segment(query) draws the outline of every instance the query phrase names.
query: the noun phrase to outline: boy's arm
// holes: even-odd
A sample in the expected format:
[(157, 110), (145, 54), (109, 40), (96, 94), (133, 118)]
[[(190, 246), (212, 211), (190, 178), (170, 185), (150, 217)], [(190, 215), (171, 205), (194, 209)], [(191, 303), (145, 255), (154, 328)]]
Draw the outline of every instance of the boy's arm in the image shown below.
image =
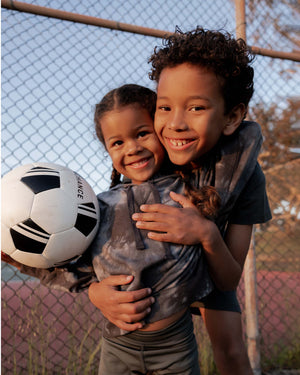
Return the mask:
[(92, 283), (89, 288), (89, 296), (90, 300), (110, 322), (114, 324), (121, 329), (129, 331), (134, 331), (143, 327), (143, 323), (142, 321), (150, 311), (150, 306), (154, 303), (154, 298), (150, 296), (151, 290), (148, 288), (132, 291), (119, 291), (119, 286), (128, 284), (133, 281), (133, 276), (115, 275), (96, 283)]
[[(236, 288), (239, 282), (243, 269), (244, 262), (250, 242), (252, 229), (251, 225), (241, 226), (235, 225), (230, 228), (225, 242), (216, 224), (202, 216), (196, 207), (191, 203), (189, 199), (181, 195), (171, 192), (171, 198), (181, 204), (183, 208), (180, 208), (159, 204), (143, 206), (141, 208), (145, 213), (134, 214), (133, 217), (138, 228), (143, 229), (150, 230), (149, 237), (155, 240), (189, 245), (201, 243), (207, 259), (211, 275), (217, 287), (222, 290), (232, 290)], [(228, 240), (228, 247), (226, 243)]]
[(206, 253), (212, 276), (220, 289), (234, 289), (237, 285), (240, 278), (250, 242), (253, 224), (266, 222), (271, 219), (271, 212), (269, 206), (265, 188), (265, 178), (258, 164), (257, 165), (254, 172), (237, 201), (230, 215), (224, 242), (216, 225), (212, 222), (204, 218), (186, 197), (171, 192), (171, 197), (185, 208), (179, 208), (163, 205), (153, 205), (143, 206), (142, 209), (145, 213), (134, 214), (133, 218), (138, 221), (137, 226), (142, 229), (150, 230), (149, 236), (153, 239), (160, 241), (174, 242), (187, 245), (201, 243)]

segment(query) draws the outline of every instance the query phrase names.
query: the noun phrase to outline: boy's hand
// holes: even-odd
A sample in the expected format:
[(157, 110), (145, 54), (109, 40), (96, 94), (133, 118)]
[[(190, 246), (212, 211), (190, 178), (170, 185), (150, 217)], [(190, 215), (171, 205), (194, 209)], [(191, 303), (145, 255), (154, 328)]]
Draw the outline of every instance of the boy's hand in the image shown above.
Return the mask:
[(1, 261), (2, 261), (15, 267), (20, 270), (22, 264), (16, 261), (7, 254), (2, 251), (1, 252)]
[(131, 283), (133, 279), (133, 276), (116, 275), (114, 276), (110, 276), (99, 283), (94, 283), (90, 285), (88, 293), (91, 301), (111, 323), (122, 329), (129, 331), (134, 331), (143, 327), (143, 323), (142, 321), (145, 317), (151, 311), (150, 307), (154, 301), (154, 298), (150, 296), (151, 292), (150, 288), (146, 288), (134, 291), (121, 291), (117, 290), (119, 286)]
[(141, 210), (145, 213), (137, 213), (133, 214), (132, 218), (137, 221), (136, 226), (140, 229), (149, 230), (148, 237), (154, 240), (159, 241), (188, 245), (203, 243), (207, 234), (209, 233), (211, 226), (215, 224), (201, 215), (196, 206), (192, 204), (190, 200), (183, 195), (172, 192), (170, 194), (172, 199), (180, 204), (183, 208), (174, 207), (162, 204), (142, 205)]

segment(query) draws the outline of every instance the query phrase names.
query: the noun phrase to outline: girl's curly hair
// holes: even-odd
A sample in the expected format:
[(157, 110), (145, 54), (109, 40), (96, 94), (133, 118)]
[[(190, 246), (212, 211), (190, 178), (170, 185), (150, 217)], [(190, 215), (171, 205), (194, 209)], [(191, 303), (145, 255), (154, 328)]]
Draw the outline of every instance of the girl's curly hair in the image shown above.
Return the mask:
[(191, 31), (184, 33), (177, 27), (175, 33), (166, 38), (161, 47), (155, 47), (154, 52), (148, 61), (153, 65), (149, 75), (150, 79), (154, 80), (158, 83), (162, 70), (168, 67), (171, 68), (184, 63), (201, 66), (211, 71), (219, 78), (225, 103), (225, 112), (228, 113), (238, 104), (243, 103), (246, 109), (254, 91), (253, 84), (254, 71), (250, 64), (254, 58), (251, 54), (245, 42), (241, 39), (236, 39), (226, 32), (206, 30), (198, 26), (197, 28)]

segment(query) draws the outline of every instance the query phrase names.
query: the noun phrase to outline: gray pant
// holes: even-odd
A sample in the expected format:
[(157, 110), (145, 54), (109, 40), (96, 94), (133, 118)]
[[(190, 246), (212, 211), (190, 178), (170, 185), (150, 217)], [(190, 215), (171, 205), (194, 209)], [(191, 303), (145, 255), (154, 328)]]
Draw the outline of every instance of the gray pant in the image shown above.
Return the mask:
[(193, 331), (193, 324), (190, 312), (186, 312), (179, 320), (167, 328), (157, 331), (150, 332), (140, 331), (133, 332), (126, 335), (108, 339), (103, 336), (99, 371), (98, 375), (146, 375), (148, 372), (155, 371), (155, 375), (169, 375), (173, 374), (182, 375), (200, 375), (200, 371), (199, 367), (197, 345)]

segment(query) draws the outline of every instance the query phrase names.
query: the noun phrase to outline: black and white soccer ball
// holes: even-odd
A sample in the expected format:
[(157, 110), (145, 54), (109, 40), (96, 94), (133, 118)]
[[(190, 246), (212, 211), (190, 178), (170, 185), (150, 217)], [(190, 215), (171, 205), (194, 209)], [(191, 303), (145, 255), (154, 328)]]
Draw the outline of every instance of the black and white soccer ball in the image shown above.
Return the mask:
[(38, 268), (48, 268), (61, 265), (77, 258), (86, 250), (96, 235), (100, 219), (100, 211), (96, 195), (90, 185), (78, 174), (66, 167), (51, 163), (32, 163), (13, 169), (2, 178), (2, 194), (1, 227), (2, 231), (1, 242), (1, 250), (17, 261), (25, 265)]

